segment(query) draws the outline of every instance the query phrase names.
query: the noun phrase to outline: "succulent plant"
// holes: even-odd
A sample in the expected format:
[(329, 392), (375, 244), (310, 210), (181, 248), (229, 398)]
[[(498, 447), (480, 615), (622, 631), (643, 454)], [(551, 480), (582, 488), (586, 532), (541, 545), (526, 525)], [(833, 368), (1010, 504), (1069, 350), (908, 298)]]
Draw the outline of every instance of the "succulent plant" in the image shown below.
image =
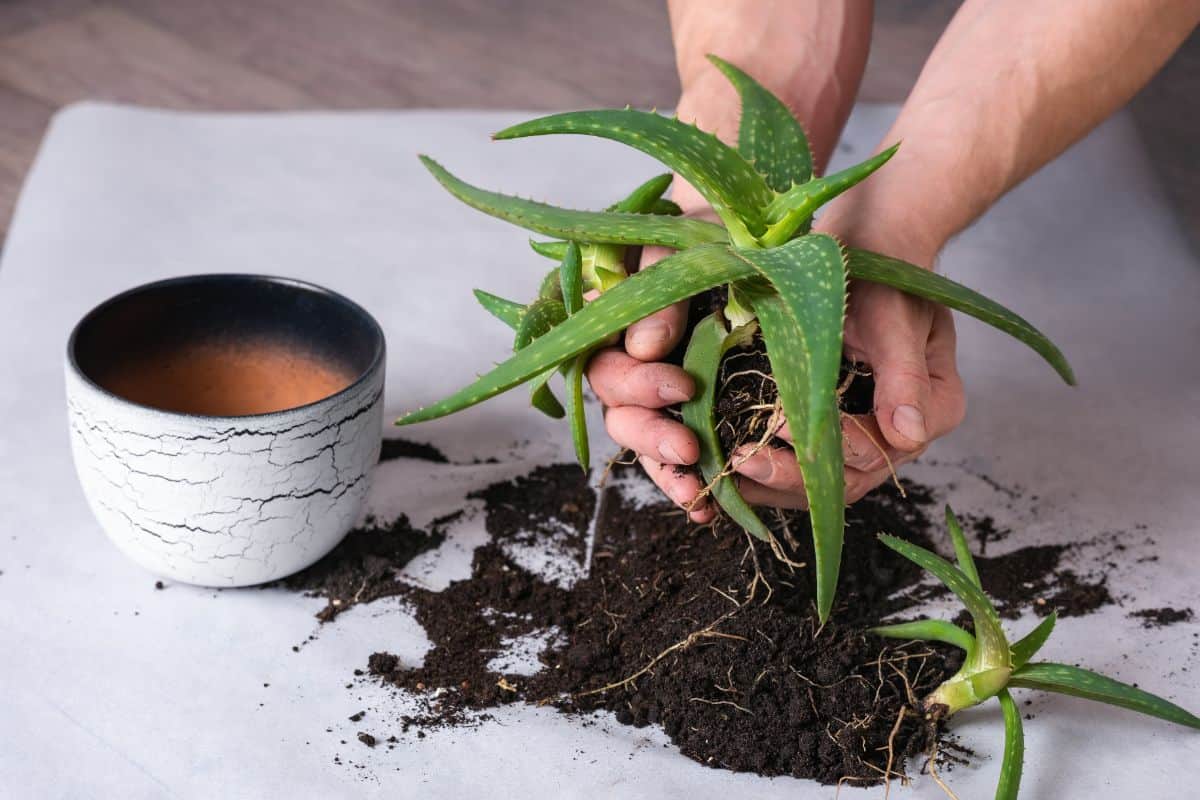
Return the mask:
[[(741, 120), (736, 148), (676, 118), (626, 108), (556, 114), (509, 127), (493, 136), (500, 140), (552, 134), (581, 134), (617, 140), (653, 156), (697, 189), (711, 205), (722, 224), (679, 216), (679, 208), (661, 198), (671, 176), (652, 179), (606, 211), (570, 210), (473, 187), (422, 155), (422, 162), (450, 193), (478, 210), (557, 240), (531, 243), (537, 252), (561, 260), (531, 304), (523, 305), (477, 291), (483, 307), (517, 330), (513, 356), (463, 389), (396, 422), (411, 424), (451, 414), (529, 382), (534, 406), (552, 416), (568, 416), (580, 463), (588, 466), (587, 433), (581, 409), (581, 374), (588, 355), (630, 324), (662, 308), (725, 284), (729, 302), (694, 328), (684, 362), (700, 389), (682, 413), (701, 443), (700, 468), (715, 500), (728, 516), (756, 537), (770, 538), (769, 529), (739, 494), (714, 429), (713, 410), (717, 368), (723, 353), (758, 331), (765, 343), (782, 410), (789, 423), (809, 505), (816, 556), (817, 610), (822, 622), (831, 612), (840, 564), (844, 522), (844, 468), (837, 396), (848, 279), (881, 283), (969, 314), (1024, 342), (1047, 360), (1069, 384), (1075, 379), (1062, 353), (1033, 326), (1006, 308), (947, 278), (897, 259), (843, 245), (832, 236), (810, 231), (817, 208), (867, 177), (893, 157), (895, 147), (832, 175), (816, 176), (803, 128), (781, 101), (738, 68), (715, 57), (709, 57), (736, 87), (741, 99)], [(624, 267), (624, 247), (661, 244), (679, 252), (631, 276)], [(567, 406), (565, 410), (546, 386), (556, 370), (567, 376)], [(592, 290), (600, 295), (581, 308), (579, 292)]]
[(966, 655), (962, 667), (923, 700), (924, 712), (940, 719), (996, 697), (1002, 708), (1005, 727), (1005, 746), (995, 800), (1016, 800), (1023, 766), (1024, 740), (1021, 716), (1009, 688), (1027, 688), (1069, 695), (1121, 707), (1195, 729), (1200, 729), (1200, 719), (1183, 708), (1150, 693), (1077, 666), (1031, 660), (1046, 643), (1057, 621), (1053, 612), (1024, 637), (1010, 644), (1003, 630), (996, 609), (982, 589), (980, 578), (961, 526), (949, 506), (945, 517), (956, 556), (957, 567), (930, 551), (894, 536), (879, 534), (882, 543), (937, 577), (962, 601), (974, 624), (974, 634), (947, 621), (930, 619), (886, 625), (871, 629), (876, 635), (907, 640), (937, 641), (962, 649)]

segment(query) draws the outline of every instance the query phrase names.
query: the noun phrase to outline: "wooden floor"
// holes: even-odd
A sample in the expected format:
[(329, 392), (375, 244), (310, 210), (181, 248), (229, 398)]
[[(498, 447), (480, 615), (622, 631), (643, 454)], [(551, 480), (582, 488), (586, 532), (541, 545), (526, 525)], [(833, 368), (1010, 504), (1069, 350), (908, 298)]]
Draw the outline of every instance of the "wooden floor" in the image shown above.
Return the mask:
[[(7, 227), (14, 201), (50, 116), (63, 105), (82, 99), (101, 99), (183, 109), (232, 110), (337, 108), (486, 107), (556, 108), (622, 104), (670, 107), (678, 92), (665, 10), (658, 0), (593, 0), (571, 4), (549, 0), (31, 0), (0, 0), (0, 239)], [(1134, 113), (1191, 231), (1200, 231), (1200, 168), (1195, 144), (1200, 138), (1200, 39), (1195, 35), (1162, 75), (1135, 100)], [(876, 31), (862, 97), (872, 100), (901, 100), (957, 3), (947, 0), (889, 0), (878, 4)]]

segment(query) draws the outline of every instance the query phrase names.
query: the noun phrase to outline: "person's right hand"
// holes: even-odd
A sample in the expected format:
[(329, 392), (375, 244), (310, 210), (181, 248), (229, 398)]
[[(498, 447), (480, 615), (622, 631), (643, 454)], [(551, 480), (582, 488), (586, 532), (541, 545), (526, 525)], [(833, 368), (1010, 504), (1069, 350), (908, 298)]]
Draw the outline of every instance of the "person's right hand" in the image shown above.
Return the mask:
[[(846, 347), (851, 356), (869, 364), (877, 374), (873, 413), (841, 419), (847, 502), (854, 502), (891, 476), (894, 468), (919, 456), (930, 442), (960, 424), (964, 410), (963, 390), (955, 366), (954, 326), (948, 311), (882, 286), (852, 285), (846, 328)], [(597, 352), (589, 364), (588, 377), (595, 393), (606, 407), (606, 429), (617, 443), (632, 450), (657, 487), (701, 525), (713, 519), (716, 511), (707, 497), (699, 497), (705, 482), (692, 467), (699, 459), (699, 442), (692, 431), (662, 410), (692, 397), (695, 383), (681, 367), (661, 362), (687, 333), (688, 303), (682, 301), (629, 326), (623, 344)], [(731, 455), (740, 491), (749, 503), (774, 507), (803, 508), (807, 503), (799, 467), (790, 448), (773, 446), (752, 452), (746, 446)], [(857, 243), (876, 244), (868, 234), (857, 234), (845, 211), (829, 215), (820, 227), (849, 235)], [(692, 209), (689, 215), (716, 219), (714, 215), (685, 184), (683, 207)], [(903, 253), (919, 263), (931, 263), (938, 248), (911, 246)], [(646, 247), (640, 266), (645, 269), (671, 253), (666, 247)], [(883, 238), (898, 247), (905, 239), (899, 232)], [(790, 432), (785, 424), (778, 436), (790, 443)], [(912, 224), (900, 226), (911, 234)]]
[[(605, 425), (610, 437), (620, 445), (633, 451), (648, 475), (674, 503), (689, 510), (691, 520), (703, 524), (712, 520), (716, 514), (706, 498), (695, 500), (703, 488), (700, 476), (692, 469), (683, 469), (696, 463), (699, 457), (699, 443), (694, 433), (682, 423), (666, 415), (662, 409), (689, 400), (695, 392), (695, 382), (680, 366), (660, 362), (675, 348), (687, 330), (688, 303), (684, 300), (631, 325), (626, 331), (623, 343), (597, 352), (588, 365), (587, 376), (594, 392), (605, 407)], [(646, 247), (642, 253), (641, 268), (646, 268), (672, 252), (666, 247)]]

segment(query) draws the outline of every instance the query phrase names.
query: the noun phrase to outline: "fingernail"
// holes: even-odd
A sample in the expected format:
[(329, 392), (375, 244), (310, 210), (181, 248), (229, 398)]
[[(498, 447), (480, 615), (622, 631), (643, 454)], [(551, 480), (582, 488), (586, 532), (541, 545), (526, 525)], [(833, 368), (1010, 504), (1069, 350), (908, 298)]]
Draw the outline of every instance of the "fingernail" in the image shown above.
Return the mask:
[(631, 345), (642, 351), (648, 351), (660, 348), (668, 342), (670, 335), (670, 328), (666, 322), (656, 319), (648, 319), (639, 323), (629, 332), (627, 345)]
[(768, 480), (771, 476), (773, 468), (768, 456), (758, 454), (741, 463), (737, 468), (742, 474), (754, 480), (762, 482)]
[(910, 440), (923, 444), (927, 439), (927, 433), (923, 416), (919, 409), (910, 405), (897, 406), (893, 413), (892, 422), (897, 431)]
[(670, 443), (663, 441), (658, 446), (658, 450), (665, 462), (673, 464), (682, 464), (683, 460), (679, 454)]
[(670, 384), (663, 384), (658, 387), (657, 392), (659, 398), (665, 402), (673, 404), (685, 402), (690, 399), (688, 394), (678, 387)]

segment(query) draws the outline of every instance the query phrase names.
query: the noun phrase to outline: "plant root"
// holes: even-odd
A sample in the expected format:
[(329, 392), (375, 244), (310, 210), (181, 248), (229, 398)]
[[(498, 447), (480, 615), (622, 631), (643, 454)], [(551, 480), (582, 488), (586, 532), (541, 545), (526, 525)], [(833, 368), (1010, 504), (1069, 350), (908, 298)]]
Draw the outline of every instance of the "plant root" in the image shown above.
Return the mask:
[(744, 637), (737, 635), (724, 633), (714, 630), (719, 625), (737, 613), (740, 607), (724, 614), (702, 629), (693, 632), (683, 639), (668, 647), (652, 658), (645, 666), (622, 680), (599, 688), (577, 693), (573, 696), (579, 698), (606, 692), (613, 689), (626, 687), (632, 684), (639, 678), (652, 671), (653, 667), (670, 654), (677, 651), (685, 650), (704, 638), (724, 638), (742, 641), (749, 641)]
[(840, 412), (842, 416), (848, 418), (868, 439), (884, 458), (885, 462), (890, 474), (892, 482), (896, 487), (902, 498), (907, 498), (907, 493), (898, 477), (895, 467), (885, 448), (866, 428), (855, 416), (844, 412)]

